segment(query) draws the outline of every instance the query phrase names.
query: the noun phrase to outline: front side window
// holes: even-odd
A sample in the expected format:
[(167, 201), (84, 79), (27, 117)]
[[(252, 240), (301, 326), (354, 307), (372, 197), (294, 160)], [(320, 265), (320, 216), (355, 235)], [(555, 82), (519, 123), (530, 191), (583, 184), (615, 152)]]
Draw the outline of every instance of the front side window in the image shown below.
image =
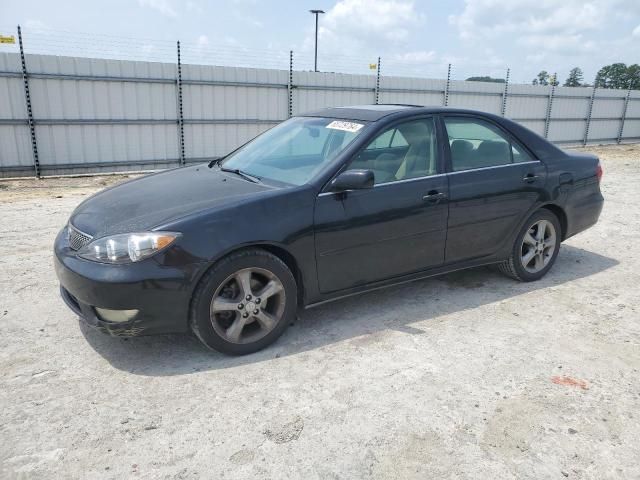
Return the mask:
[(458, 117), (449, 117), (444, 119), (449, 141), (452, 166), (453, 171), (459, 171), (494, 166), (505, 165), (517, 162), (530, 161), (531, 157), (520, 147), (512, 143), (498, 128), (483, 120)]
[(224, 168), (235, 169), (262, 179), (268, 179), (291, 185), (301, 185), (311, 180), (318, 172), (324, 168), (360, 134), (365, 126), (365, 122), (313, 117), (294, 117), (265, 132), (227, 157), (221, 164)]
[(403, 123), (384, 131), (375, 137), (363, 151), (352, 161), (347, 169), (371, 169), (374, 173), (376, 185), (377, 184), (427, 176), (435, 174), (437, 170), (437, 144), (433, 118), (427, 118)]

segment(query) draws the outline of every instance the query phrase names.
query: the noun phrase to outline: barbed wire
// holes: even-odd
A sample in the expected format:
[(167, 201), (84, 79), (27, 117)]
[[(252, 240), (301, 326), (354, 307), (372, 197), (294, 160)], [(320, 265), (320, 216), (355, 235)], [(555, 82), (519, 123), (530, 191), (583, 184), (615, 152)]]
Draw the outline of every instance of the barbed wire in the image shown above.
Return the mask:
[[(25, 53), (61, 56), (156, 62), (175, 64), (177, 59), (176, 40), (127, 36), (27, 26), (22, 28)], [(289, 49), (263, 48), (249, 48), (226, 42), (217, 43), (204, 36), (195, 41), (180, 41), (182, 64), (211, 65), (289, 70)], [(445, 80), (447, 76), (447, 64), (440, 60), (412, 58), (410, 52), (381, 56), (381, 75)], [(350, 55), (339, 53), (321, 53), (318, 59), (319, 71), (376, 76), (378, 55)], [(488, 65), (482, 62), (466, 61), (452, 66), (451, 80), (465, 80), (472, 77), (506, 78), (507, 65)], [(294, 51), (293, 67), (295, 71), (313, 71), (314, 53), (307, 50), (298, 51)], [(0, 34), (16, 36), (16, 44), (0, 44), (0, 52), (18, 52), (17, 32), (15, 27), (0, 23)], [(511, 69), (509, 82), (513, 84), (531, 84), (531, 80)]]

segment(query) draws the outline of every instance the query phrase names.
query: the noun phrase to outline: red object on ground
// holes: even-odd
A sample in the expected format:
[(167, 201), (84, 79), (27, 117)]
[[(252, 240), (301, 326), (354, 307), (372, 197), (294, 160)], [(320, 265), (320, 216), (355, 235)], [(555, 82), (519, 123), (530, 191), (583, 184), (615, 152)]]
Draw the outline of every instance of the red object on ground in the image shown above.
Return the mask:
[(573, 379), (573, 378), (565, 376), (559, 377), (561, 376), (555, 376), (551, 378), (552, 382), (559, 385), (578, 387), (584, 390), (588, 390), (588, 386), (586, 382), (582, 380)]

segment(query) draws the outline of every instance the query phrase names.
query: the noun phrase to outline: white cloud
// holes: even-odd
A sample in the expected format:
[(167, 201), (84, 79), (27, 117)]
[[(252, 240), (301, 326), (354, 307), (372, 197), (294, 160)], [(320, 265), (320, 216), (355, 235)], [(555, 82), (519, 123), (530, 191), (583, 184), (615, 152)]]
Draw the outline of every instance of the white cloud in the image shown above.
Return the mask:
[(545, 59), (546, 61), (547, 55), (545, 52), (540, 52), (538, 53), (530, 54), (525, 57), (526, 62), (534, 64), (542, 64)]
[(248, 15), (236, 9), (233, 13), (234, 17), (242, 23), (244, 28), (245, 25), (249, 25), (256, 28), (261, 28), (264, 26), (263, 22), (250, 15)]
[[(539, 0), (466, 0), (461, 12), (449, 16), (449, 23), (457, 29), (460, 37), (470, 54), (478, 50), (480, 46), (492, 45), (502, 51), (515, 49), (519, 53), (508, 60), (515, 72), (544, 68), (561, 72), (577, 65), (596, 71), (601, 65), (617, 61), (628, 61), (633, 47), (634, 38), (621, 25), (640, 13), (640, 2), (635, 0)], [(640, 24), (632, 35), (640, 35)]]
[[(340, 0), (325, 14), (320, 16), (319, 39), (325, 50), (339, 52), (346, 54), (358, 54), (364, 49), (381, 51), (385, 45), (390, 42), (395, 45), (401, 44), (407, 40), (410, 34), (410, 30), (423, 20), (422, 15), (417, 12), (413, 1), (409, 0)], [(307, 39), (306, 46), (313, 46), (313, 31)]]
[(39, 32), (44, 31), (50, 28), (46, 23), (38, 19), (28, 19), (23, 25), (26, 30), (33, 32)]
[(520, 37), (517, 41), (517, 43), (533, 50), (539, 49), (549, 52), (553, 52), (565, 55), (577, 55), (584, 54), (595, 51), (597, 49), (594, 41), (585, 39), (584, 35), (580, 34), (534, 34)]
[(192, 13), (197, 14), (199, 15), (203, 13), (203, 9), (198, 3), (191, 1), (187, 1), (185, 4), (186, 10), (188, 13)]
[(226, 35), (222, 37), (222, 39), (223, 43), (227, 45), (234, 46), (241, 46), (240, 42), (234, 37), (229, 35)]
[[(424, 71), (426, 63), (433, 64), (436, 53), (420, 45), (427, 40), (421, 28), (425, 22), (426, 16), (418, 10), (415, 0), (338, 0), (326, 13), (319, 16), (318, 42), (318, 63), (320, 70), (340, 72), (375, 73), (368, 65), (376, 63), (378, 56), (382, 57), (381, 65), (398, 75), (402, 73), (409, 74), (414, 71)], [(313, 66), (313, 56), (315, 30), (313, 16), (309, 13), (307, 35), (300, 49), (294, 48), (296, 52), (294, 62), (302, 67)]]
[(197, 45), (201, 47), (204, 47), (209, 45), (209, 39), (207, 35), (200, 35), (197, 40)]
[(570, 35), (602, 27), (604, 19), (610, 16), (612, 10), (626, 0), (566, 0), (559, 2), (552, 0), (513, 0), (506, 2), (499, 0), (466, 0), (464, 9), (459, 15), (450, 15), (449, 22), (457, 27), (463, 39), (475, 39), (485, 37), (491, 37), (506, 33), (514, 33), (520, 35), (534, 34), (539, 35), (549, 34), (562, 35)]
[(402, 63), (406, 63), (410, 64), (417, 63), (419, 64), (424, 63), (431, 63), (435, 61), (437, 56), (435, 51), (431, 50), (432, 51), (412, 51), (393, 55), (392, 60)]
[(632, 35), (632, 36), (636, 37), (640, 37), (640, 24), (633, 30)]
[[(533, 49), (541, 49), (563, 55), (588, 54), (597, 46), (593, 39), (604, 32), (615, 32), (620, 20), (620, 11), (630, 15), (640, 12), (640, 3), (636, 0), (564, 0), (560, 2), (553, 0), (511, 0), (507, 2), (500, 0), (465, 0), (465, 6), (461, 13), (449, 17), (450, 24), (456, 26), (462, 39), (475, 42), (483, 40), (506, 38), (515, 38), (518, 44)], [(640, 36), (640, 26), (635, 31)]]
[(138, 4), (142, 7), (147, 7), (156, 10), (163, 15), (169, 17), (177, 17), (177, 13), (171, 1), (167, 0), (138, 0)]

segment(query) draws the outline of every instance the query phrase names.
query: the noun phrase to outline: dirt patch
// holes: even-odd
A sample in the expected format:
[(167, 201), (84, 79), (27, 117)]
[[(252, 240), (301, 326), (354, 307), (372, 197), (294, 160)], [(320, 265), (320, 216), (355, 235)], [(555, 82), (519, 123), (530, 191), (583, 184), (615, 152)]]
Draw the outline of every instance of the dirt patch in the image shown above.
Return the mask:
[(92, 194), (101, 189), (141, 176), (137, 174), (119, 174), (113, 175), (45, 178), (41, 179), (32, 178), (20, 179), (0, 179), (0, 203), (13, 203), (21, 200), (55, 198), (62, 198), (66, 196), (84, 196)]
[(296, 417), (295, 419), (282, 425), (279, 425), (268, 428), (264, 431), (265, 436), (271, 441), (277, 444), (287, 443), (298, 439), (304, 427), (304, 420), (300, 417)]

